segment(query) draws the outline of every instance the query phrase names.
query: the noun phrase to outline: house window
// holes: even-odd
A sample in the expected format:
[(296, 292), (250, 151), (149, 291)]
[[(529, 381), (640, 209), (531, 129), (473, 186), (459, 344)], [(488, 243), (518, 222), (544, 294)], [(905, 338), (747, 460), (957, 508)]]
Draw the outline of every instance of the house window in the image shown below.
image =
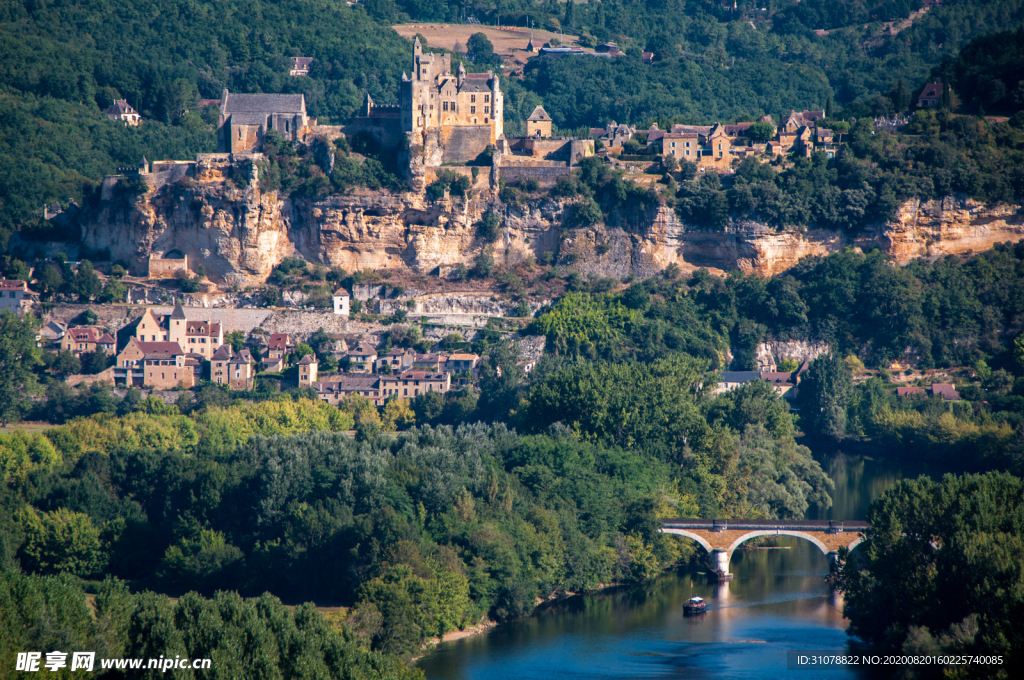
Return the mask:
[(443, 111), (448, 111), (448, 102), (443, 102)]
[(469, 113), (474, 114), (476, 113), (476, 107), (475, 106), (471, 107), (471, 112)]
[(489, 118), (485, 117), (484, 122), (485, 124), (489, 123)]
[(720, 142), (718, 146), (719, 150), (723, 149), (722, 148), (722, 144)]
[(685, 153), (686, 156), (689, 156), (690, 155), (690, 151), (688, 150), (686, 150)]
[(471, 103), (475, 103), (476, 101), (476, 97), (475, 95), (471, 95)]
[(489, 107), (485, 106), (484, 108), (484, 112), (485, 114), (489, 113)]
[(489, 101), (489, 95), (484, 95), (484, 103), (488, 103)]
[(669, 145), (673, 148), (675, 148), (677, 143), (673, 142)]

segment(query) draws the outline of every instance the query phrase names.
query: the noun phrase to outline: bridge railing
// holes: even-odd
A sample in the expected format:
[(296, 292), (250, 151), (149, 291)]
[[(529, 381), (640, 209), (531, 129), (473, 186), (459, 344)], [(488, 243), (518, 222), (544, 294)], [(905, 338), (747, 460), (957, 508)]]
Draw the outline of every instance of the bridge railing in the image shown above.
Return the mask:
[(719, 531), (732, 530), (767, 530), (772, 529), (810, 531), (818, 531), (828, 533), (851, 532), (865, 531), (870, 527), (869, 523), (863, 521), (843, 520), (757, 520), (735, 519), (701, 519), (680, 518), (676, 519), (662, 519), (662, 528), (672, 528), (692, 530), (696, 529), (701, 530)]

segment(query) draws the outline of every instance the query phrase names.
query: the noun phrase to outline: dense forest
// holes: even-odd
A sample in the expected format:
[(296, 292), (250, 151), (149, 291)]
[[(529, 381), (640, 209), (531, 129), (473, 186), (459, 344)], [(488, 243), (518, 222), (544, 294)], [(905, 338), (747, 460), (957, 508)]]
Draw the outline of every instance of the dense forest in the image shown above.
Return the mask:
[[(1021, 0), (952, 1), (931, 10), (895, 36), (880, 31), (880, 21), (902, 19), (919, 4), (906, 1), (773, 4), (768, 14), (740, 1), (734, 10), (706, 0), (649, 4), (626, 2), (560, 5), (553, 14), (543, 5), (509, 2), (487, 12), (462, 4), (374, 1), (352, 7), (309, 0), (241, 5), (234, 0), (152, 5), (116, 1), (112, 3), (12, 3), (0, 10), (1, 105), (4, 133), (0, 140), (0, 247), (18, 228), (29, 227), (39, 238), (57, 236), (37, 228), (43, 203), (89, 200), (91, 187), (105, 174), (136, 165), (141, 157), (185, 159), (214, 147), (214, 111), (197, 109), (197, 100), (218, 98), (223, 88), (245, 92), (303, 92), (310, 114), (325, 122), (341, 122), (353, 114), (367, 93), (380, 103), (395, 103), (400, 75), (409, 65), (409, 45), (389, 28), (390, 22), (408, 18), (456, 20), (476, 13), (478, 19), (518, 25), (528, 22), (578, 33), (585, 44), (617, 39), (627, 52), (616, 59), (531, 60), (523, 81), (506, 79), (508, 129), (513, 130), (542, 101), (560, 129), (604, 124), (610, 119), (642, 125), (746, 119), (768, 113), (777, 117), (791, 109), (844, 107), (859, 116), (905, 110), (913, 89), (935, 72), (963, 86), (966, 104), (995, 112), (1018, 106), (1019, 59), (1001, 56), (992, 77), (974, 78), (991, 57), (982, 44), (956, 62), (957, 51), (975, 36), (1021, 26)], [(144, 115), (143, 127), (125, 129), (100, 114), (116, 98), (125, 98)], [(357, 183), (387, 187), (386, 175), (347, 163), (348, 176), (333, 183), (336, 190)], [(309, 77), (288, 77), (289, 56), (314, 57)], [(640, 49), (654, 50), (657, 63), (642, 64)], [(895, 108), (886, 93), (903, 83)], [(483, 57), (469, 69), (489, 68), (492, 62)], [(815, 35), (810, 28), (833, 28), (826, 36)]]
[(852, 633), (884, 649), (914, 655), (949, 654), (1001, 655), (1000, 663), (961, 669), (961, 677), (1018, 678), (1024, 669), (1022, 617), (1024, 613), (1024, 545), (1020, 536), (1024, 528), (1024, 487), (1020, 478), (990, 472), (984, 475), (947, 476), (938, 482), (923, 477), (898, 483), (873, 504), (867, 516), (871, 526), (865, 542), (846, 559), (838, 581), (845, 593), (844, 615), (850, 619)]
[[(393, 401), (382, 413), (357, 397), (340, 408), (285, 395), (261, 403), (193, 406), (187, 415), (154, 399), (125, 403), (109, 396), (99, 412), (35, 434), (0, 434), (4, 519), (0, 539), (8, 568), (40, 575), (68, 573), (87, 580), (111, 574), (140, 587), (174, 594), (194, 590), (209, 596), (226, 587), (252, 597), (267, 591), (286, 600), (353, 605), (345, 624), (369, 647), (391, 653), (411, 653), (430, 637), (492, 617), (502, 621), (530, 613), (537, 598), (647, 579), (696, 555), (692, 546), (656, 532), (658, 517), (702, 514), (757, 517), (800, 517), (812, 503), (827, 508), (832, 484), (805, 447), (797, 445), (786, 405), (771, 390), (757, 384), (714, 399), (701, 388), (708, 363), (682, 356), (653, 364), (559, 363), (523, 387), (513, 351), (494, 350), (478, 397), (453, 392), (446, 397), (463, 401), (462, 422), (489, 421), (494, 424), (429, 425), (454, 410), (425, 395), (399, 415)], [(340, 433), (355, 426), (356, 439)]]

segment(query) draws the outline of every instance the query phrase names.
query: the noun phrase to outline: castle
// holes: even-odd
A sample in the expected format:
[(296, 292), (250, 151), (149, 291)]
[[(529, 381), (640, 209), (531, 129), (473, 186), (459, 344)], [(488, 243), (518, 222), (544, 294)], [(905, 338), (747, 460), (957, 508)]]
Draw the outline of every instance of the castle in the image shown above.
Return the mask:
[(420, 40), (416, 38), (413, 45), (413, 70), (411, 78), (403, 74), (400, 93), (401, 122), (403, 131), (411, 134), (411, 144), (424, 146), (427, 135), (436, 134), (443, 151), (443, 162), (458, 162), (471, 160), (503, 136), (502, 95), (497, 75), (490, 72), (468, 75), (460, 62), (456, 76), (451, 76), (451, 54), (424, 54)]
[(451, 54), (425, 54), (417, 38), (413, 45), (412, 75), (403, 73), (399, 96), (399, 106), (377, 106), (368, 95), (361, 113), (346, 128), (346, 134), (368, 132), (385, 146), (397, 146), (404, 135), (414, 147), (437, 146), (441, 151), (440, 163), (459, 163), (473, 160), (489, 146), (494, 145), (503, 137), (503, 99), (497, 74), (492, 72), (468, 74), (460, 63), (456, 75), (451, 74)]

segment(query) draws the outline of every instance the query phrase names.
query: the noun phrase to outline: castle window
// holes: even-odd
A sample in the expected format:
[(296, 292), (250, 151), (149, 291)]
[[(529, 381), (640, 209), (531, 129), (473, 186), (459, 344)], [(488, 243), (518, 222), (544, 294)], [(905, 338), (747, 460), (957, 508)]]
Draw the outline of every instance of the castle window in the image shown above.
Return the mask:
[(474, 114), (476, 113), (476, 107), (475, 106), (471, 107), (471, 112), (469, 113)]
[(489, 103), (489, 95), (484, 95), (484, 103)]
[(471, 95), (471, 103), (475, 103), (476, 101), (476, 95)]
[(444, 111), (448, 111), (448, 102), (443, 102), (443, 109)]
[(489, 113), (489, 107), (485, 106), (484, 108), (484, 112), (485, 114)]
[(489, 123), (489, 118), (485, 117), (484, 122), (485, 124)]

